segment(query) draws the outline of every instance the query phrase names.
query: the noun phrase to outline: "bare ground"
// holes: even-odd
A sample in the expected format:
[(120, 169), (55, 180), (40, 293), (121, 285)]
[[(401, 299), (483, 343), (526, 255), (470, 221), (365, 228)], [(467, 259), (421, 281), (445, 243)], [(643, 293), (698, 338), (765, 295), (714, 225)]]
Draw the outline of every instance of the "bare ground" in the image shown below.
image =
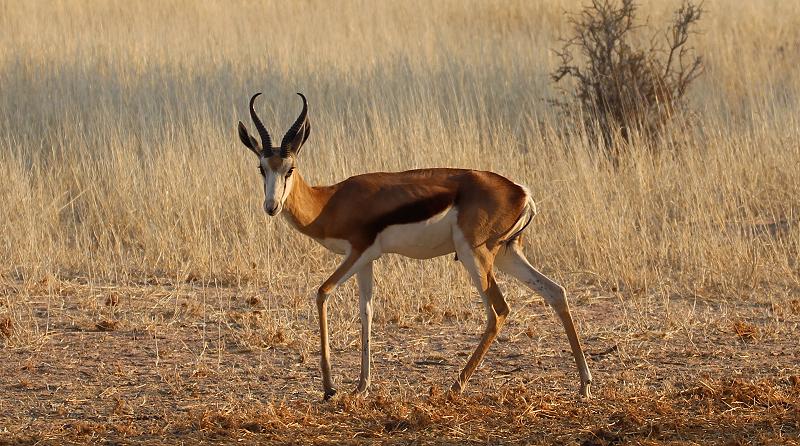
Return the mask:
[[(550, 310), (536, 299), (516, 306), (511, 318), (462, 397), (444, 394), (475, 345), (481, 328), (479, 316), (460, 317), (449, 312), (423, 311), (409, 320), (379, 317), (375, 326), (373, 386), (366, 398), (348, 394), (358, 376), (358, 323), (352, 311), (334, 329), (334, 372), (340, 392), (332, 401), (322, 403), (319, 378), (316, 320), (310, 305), (284, 318), (253, 296), (243, 297), (236, 289), (190, 290), (178, 297), (159, 285), (128, 288), (98, 287), (62, 282), (50, 297), (25, 291), (25, 306), (12, 303), (20, 287), (6, 286), (6, 315), (0, 325), (5, 345), (0, 351), (4, 371), (0, 377), (0, 444), (185, 444), (264, 443), (317, 444), (335, 443), (444, 444), (800, 444), (800, 351), (797, 340), (800, 306), (797, 295), (733, 302), (678, 298), (645, 298), (625, 300), (588, 291), (572, 298), (573, 311), (583, 336), (595, 382), (591, 401), (577, 399), (578, 378), (563, 331)], [(208, 311), (198, 309), (198, 302), (210, 302)]]

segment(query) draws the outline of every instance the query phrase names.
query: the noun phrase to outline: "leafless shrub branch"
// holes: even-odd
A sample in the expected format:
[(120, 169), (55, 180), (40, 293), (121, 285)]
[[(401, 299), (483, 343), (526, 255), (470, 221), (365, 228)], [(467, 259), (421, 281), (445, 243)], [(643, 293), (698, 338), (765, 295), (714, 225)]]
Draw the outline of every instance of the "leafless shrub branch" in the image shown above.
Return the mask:
[[(701, 5), (687, 0), (675, 12), (672, 21), (662, 36), (656, 33), (645, 48), (638, 48), (632, 42), (635, 32), (646, 26), (637, 24), (636, 14), (638, 6), (633, 0), (594, 0), (581, 11), (567, 16), (574, 33), (564, 41), (563, 48), (555, 51), (561, 62), (551, 76), (556, 83), (569, 78), (574, 80), (574, 91), (567, 93), (567, 100), (554, 102), (568, 115), (581, 117), (587, 129), (599, 131), (606, 146), (614, 149), (615, 157), (618, 153), (617, 134), (630, 143), (633, 131), (648, 137), (656, 136), (674, 116), (677, 109), (683, 105), (683, 100), (689, 86), (703, 71), (702, 59), (688, 42), (704, 12)], [(581, 57), (576, 61), (576, 53)]]

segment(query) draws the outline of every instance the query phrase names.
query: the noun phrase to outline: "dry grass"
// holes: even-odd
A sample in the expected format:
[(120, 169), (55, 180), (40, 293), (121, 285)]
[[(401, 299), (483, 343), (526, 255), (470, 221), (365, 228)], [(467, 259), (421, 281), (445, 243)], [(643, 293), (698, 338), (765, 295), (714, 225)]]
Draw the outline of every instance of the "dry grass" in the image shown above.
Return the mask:
[[(0, 3), (0, 253), (0, 360), (6, 365), (0, 388), (0, 441), (157, 442), (165, 438), (217, 441), (348, 441), (551, 442), (596, 444), (676, 442), (779, 441), (797, 434), (797, 346), (785, 340), (797, 333), (800, 235), (800, 75), (794, 64), (800, 54), (800, 4), (776, 1), (730, 4), (709, 0), (696, 44), (708, 71), (693, 87), (694, 128), (662, 135), (660, 151), (636, 146), (618, 169), (598, 160), (584, 131), (569, 128), (547, 104), (555, 92), (547, 76), (559, 63), (552, 50), (567, 30), (562, 10), (576, 10), (579, 1), (423, 2), (274, 3), (41, 1)], [(252, 156), (236, 140), (235, 123), (246, 116), (246, 98), (265, 90), (263, 120), (279, 135), (297, 114), (296, 90), (309, 96), (314, 131), (300, 159), (306, 179), (327, 184), (361, 172), (447, 165), (497, 170), (530, 187), (543, 211), (528, 231), (529, 257), (568, 288), (589, 351), (618, 350), (592, 361), (601, 398), (581, 406), (574, 403), (575, 378), (560, 329), (537, 299), (511, 283), (505, 284), (515, 321), (476, 379), (478, 390), (453, 402), (428, 391), (448, 385), (477, 334), (483, 313), (462, 271), (448, 257), (425, 263), (387, 257), (377, 265), (378, 380), (375, 393), (364, 401), (345, 397), (329, 405), (317, 404), (315, 313), (310, 298), (337, 259), (260, 211), (259, 179)], [(331, 314), (337, 376), (354, 377), (358, 343), (353, 284), (338, 291)], [(664, 24), (674, 2), (643, 3), (641, 13)], [(683, 365), (658, 364), (656, 354)], [(728, 423), (733, 429), (713, 430), (715, 423)]]

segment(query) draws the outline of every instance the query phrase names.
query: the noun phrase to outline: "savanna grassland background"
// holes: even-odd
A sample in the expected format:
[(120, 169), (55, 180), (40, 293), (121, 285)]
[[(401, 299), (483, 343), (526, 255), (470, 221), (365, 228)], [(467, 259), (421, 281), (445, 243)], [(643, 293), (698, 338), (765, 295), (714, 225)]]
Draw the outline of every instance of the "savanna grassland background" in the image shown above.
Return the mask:
[[(689, 91), (688, 125), (633, 147), (618, 166), (602, 157), (590, 135), (548, 102), (562, 95), (549, 76), (559, 62), (553, 52), (570, 29), (563, 12), (579, 10), (581, 1), (230, 2), (0, 1), (0, 442), (11, 444), (261, 442), (660, 444), (797, 444), (800, 431), (800, 328), (800, 1), (708, 1), (693, 44), (707, 68)], [(577, 402), (578, 379), (563, 330), (542, 300), (503, 276), (501, 284), (512, 306), (511, 320), (463, 397), (442, 396), (478, 340), (484, 312), (461, 267), (449, 257), (423, 262), (387, 257), (377, 264), (373, 393), (320, 404), (316, 318), (312, 295), (336, 265), (336, 257), (262, 212), (263, 194), (254, 156), (237, 141), (236, 121), (248, 122), (247, 99), (258, 90), (265, 93), (258, 110), (276, 140), (300, 111), (296, 90), (308, 96), (313, 132), (299, 159), (306, 180), (325, 185), (362, 172), (446, 166), (494, 170), (530, 187), (541, 211), (526, 233), (530, 261), (566, 286), (596, 382), (594, 400)], [(337, 290), (331, 306), (334, 373), (340, 391), (353, 386), (358, 373), (358, 321), (355, 284)], [(642, 1), (640, 15), (661, 29), (678, 2)]]

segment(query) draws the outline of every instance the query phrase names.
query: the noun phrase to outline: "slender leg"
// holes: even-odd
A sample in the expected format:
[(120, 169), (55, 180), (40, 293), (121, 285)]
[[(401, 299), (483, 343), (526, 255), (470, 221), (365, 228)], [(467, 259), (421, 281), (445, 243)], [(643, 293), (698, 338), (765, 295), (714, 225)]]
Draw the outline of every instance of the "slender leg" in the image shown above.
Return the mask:
[(590, 398), (590, 387), (592, 379), (571, 315), (564, 288), (531, 266), (516, 244), (502, 248), (496, 259), (495, 265), (502, 271), (520, 280), (542, 296), (555, 311), (559, 317), (565, 329), (580, 376), (581, 382), (580, 395), (585, 398)]
[(335, 395), (336, 391), (333, 385), (331, 375), (330, 357), (329, 336), (327, 320), (327, 304), (328, 294), (318, 293), (316, 301), (319, 315), (320, 337), (321, 361), (320, 365), (322, 375), (324, 394), (324, 399), (326, 400)]
[(324, 400), (327, 400), (336, 393), (332, 380), (330, 362), (329, 334), (327, 320), (327, 301), (330, 294), (337, 286), (345, 281), (362, 268), (374, 259), (364, 252), (354, 251), (347, 256), (343, 262), (325, 282), (319, 288), (316, 299), (319, 316), (321, 356), (321, 369), (324, 393)]
[(476, 349), (470, 357), (455, 383), (451, 387), (452, 391), (459, 393), (464, 389), (469, 379), (484, 357), (486, 353), (502, 327), (510, 310), (495, 281), (491, 270), (494, 254), (485, 247), (471, 248), (465, 243), (459, 243), (457, 238), (456, 248), (458, 257), (462, 261), (484, 302), (487, 316), (487, 325)]
[(372, 303), (373, 285), (373, 276), (372, 261), (366, 265), (357, 273), (357, 277), (360, 297), (361, 341), (361, 371), (356, 393), (364, 393), (370, 384), (370, 369), (371, 365), (370, 361), (371, 357), (370, 349), (371, 339), (371, 328), (373, 313)]

